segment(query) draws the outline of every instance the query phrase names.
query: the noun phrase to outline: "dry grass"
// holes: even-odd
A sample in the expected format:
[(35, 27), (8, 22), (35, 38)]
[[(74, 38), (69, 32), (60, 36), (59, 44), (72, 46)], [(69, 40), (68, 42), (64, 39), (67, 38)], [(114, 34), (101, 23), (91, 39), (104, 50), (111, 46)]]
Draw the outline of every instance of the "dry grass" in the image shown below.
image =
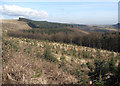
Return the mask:
[[(4, 37), (3, 40), (3, 48), (5, 48), (4, 53), (6, 52), (7, 53), (3, 56), (3, 60), (5, 58), (4, 62), (3, 63), (3, 83), (19, 83), (24, 84), (22, 83), (29, 84), (61, 84), (65, 83), (68, 84), (73, 83), (77, 83), (77, 79), (75, 78), (74, 74), (72, 74), (79, 65), (80, 69), (80, 70), (89, 71), (86, 65), (87, 62), (89, 62), (93, 63), (93, 61), (95, 58), (99, 58), (97, 56), (98, 51), (100, 51), (99, 52), (101, 56), (99, 57), (105, 59), (112, 58), (111, 55), (112, 54), (114, 53), (114, 55), (112, 56), (116, 57), (117, 53), (103, 50), (95, 50), (96, 49), (91, 48), (73, 45), (68, 44), (56, 43), (45, 41), (41, 41), (29, 39), (19, 38), (8, 37)], [(51, 53), (57, 58), (59, 62), (56, 62), (58, 63), (48, 61), (43, 58), (41, 58), (44, 52), (46, 45), (49, 45), (51, 50)], [(88, 58), (84, 58), (83, 56), (78, 57), (77, 54), (79, 50), (84, 51), (86, 50), (91, 53), (93, 57), (91, 59), (88, 55)], [(65, 58), (65, 62), (64, 65), (63, 65), (62, 61), (64, 61), (60, 59), (62, 55), (62, 52), (66, 52), (65, 51), (67, 52), (63, 54)], [(68, 53), (72, 53), (74, 52), (70, 50), (74, 50), (75, 48), (76, 52), (76, 56), (73, 56), (73, 54), (68, 55)], [(37, 55), (38, 51), (40, 55), (38, 57)], [(59, 65), (62, 65), (64, 66), (59, 67)], [(58, 53), (54, 52), (56, 51), (60, 53)], [(6, 46), (5, 43), (8, 43)], [(38, 70), (39, 70), (39, 72), (35, 71)], [(81, 67), (84, 66), (83, 68)]]
[[(7, 40), (12, 42), (14, 43), (12, 44), (17, 43), (18, 47), (19, 47), (19, 51), (17, 52), (13, 50), (15, 49), (10, 48), (7, 53), (2, 57), (5, 58), (6, 56), (5, 62), (3, 62), (3, 83), (16, 84), (16, 83), (23, 84), (23, 83), (28, 84), (57, 84), (62, 83), (60, 84), (67, 83), (65, 84), (69, 83), (73, 82), (73, 83), (77, 82), (77, 79), (73, 76), (68, 73), (62, 71), (62, 69), (59, 69), (57, 64), (52, 62), (47, 61), (41, 58), (37, 58), (35, 54), (36, 54), (36, 49), (35, 51), (36, 47), (34, 42), (33, 44), (34, 44), (31, 51), (30, 52), (30, 53), (25, 52), (24, 49), (28, 49), (27, 48), (29, 45), (29, 43), (27, 44), (24, 39), (24, 41), (20, 39), (12, 38), (14, 39), (10, 38)], [(37, 75), (36, 76), (36, 71), (34, 70), (39, 69), (40, 73)], [(12, 47), (9, 45), (5, 46), (8, 47)], [(3, 46), (4, 48), (4, 43)], [(34, 46), (35, 48), (33, 48)], [(42, 47), (41, 49), (43, 49)], [(42, 54), (42, 51), (41, 52)]]
[(16, 20), (3, 20), (1, 21), (0, 22), (1, 24), (2, 22), (2, 29), (4, 34), (8, 32), (10, 30), (14, 31), (17, 30), (30, 29), (32, 28), (29, 26), (27, 26), (29, 25), (24, 22)]

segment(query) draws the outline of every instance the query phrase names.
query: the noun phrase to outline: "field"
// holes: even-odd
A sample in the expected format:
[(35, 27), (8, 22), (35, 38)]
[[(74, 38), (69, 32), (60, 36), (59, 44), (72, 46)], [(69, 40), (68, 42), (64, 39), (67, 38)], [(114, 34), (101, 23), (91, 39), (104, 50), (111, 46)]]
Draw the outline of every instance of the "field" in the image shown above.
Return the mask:
[[(117, 44), (118, 40), (116, 37), (119, 37), (119, 32), (116, 36), (117, 30), (112, 27), (112, 29), (110, 29), (109, 33), (106, 33), (106, 29), (102, 29), (103, 32), (100, 31), (100, 33), (95, 30), (91, 32), (90, 30), (81, 30), (84, 29), (77, 26), (79, 25), (74, 25), (58, 24), (54, 23), (54, 25), (47, 22), (48, 26), (44, 27), (44, 23), (42, 27), (38, 25), (29, 25), (28, 20), (27, 21), (9, 20), (3, 20), (3, 27), (2, 50), (3, 70), (3, 74), (2, 78), (3, 84), (74, 84), (89, 85), (91, 84), (97, 86), (102, 86), (104, 85), (109, 86), (113, 86), (117, 84), (119, 84), (120, 76), (120, 60), (119, 45)], [(92, 27), (90, 26), (82, 26), (85, 28)], [(104, 40), (107, 40), (108, 44), (106, 45), (105, 46), (106, 41)], [(104, 36), (108, 38), (103, 40)], [(34, 21), (32, 21), (32, 24), (34, 24)], [(50, 27), (49, 29), (49, 24), (50, 24), (51, 29)], [(98, 42), (94, 42), (97, 41), (98, 39)], [(112, 39), (112, 42), (108, 42), (111, 41)]]

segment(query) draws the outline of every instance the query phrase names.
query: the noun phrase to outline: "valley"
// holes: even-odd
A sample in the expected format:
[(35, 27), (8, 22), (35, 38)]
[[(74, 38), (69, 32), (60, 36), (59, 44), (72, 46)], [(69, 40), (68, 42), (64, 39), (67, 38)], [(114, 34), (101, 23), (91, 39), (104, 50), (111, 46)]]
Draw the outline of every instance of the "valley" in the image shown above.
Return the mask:
[[(80, 25), (65, 24), (57, 23), (49, 23), (46, 21), (34, 21), (27, 19), (20, 19), (18, 20), (3, 20), (2, 23), (3, 36), (2, 37), (2, 47), (3, 73), (2, 78), (3, 84), (72, 84), (89, 85), (93, 85), (97, 86), (98, 84), (102, 85), (111, 86), (115, 84), (119, 84), (120, 74), (120, 51), (119, 40), (120, 34), (117, 29), (112, 27), (108, 27), (104, 28), (104, 26), (96, 26)], [(114, 79), (116, 81), (111, 81)], [(97, 27), (98, 29), (95, 28)]]

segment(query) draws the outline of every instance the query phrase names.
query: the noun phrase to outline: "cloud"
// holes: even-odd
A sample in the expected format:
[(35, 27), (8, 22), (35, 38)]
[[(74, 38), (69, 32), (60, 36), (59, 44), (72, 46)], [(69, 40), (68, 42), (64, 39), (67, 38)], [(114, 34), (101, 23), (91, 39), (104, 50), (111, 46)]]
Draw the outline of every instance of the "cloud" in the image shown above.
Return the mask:
[(12, 16), (17, 16), (15, 17), (20, 16), (21, 16), (32, 19), (39, 19), (37, 20), (41, 19), (45, 19), (48, 18), (48, 13), (47, 12), (42, 10), (43, 11), (39, 11), (29, 8), (24, 8), (19, 6), (13, 5), (2, 5), (4, 6), (0, 6), (0, 11), (3, 15)]

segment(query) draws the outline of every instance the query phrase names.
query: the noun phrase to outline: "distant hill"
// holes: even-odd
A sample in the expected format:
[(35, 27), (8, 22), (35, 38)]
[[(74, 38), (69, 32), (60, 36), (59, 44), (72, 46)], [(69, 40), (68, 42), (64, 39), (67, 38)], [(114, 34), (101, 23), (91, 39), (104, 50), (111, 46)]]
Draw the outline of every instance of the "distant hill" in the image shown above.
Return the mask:
[(120, 23), (116, 24), (112, 26), (116, 28), (116, 29), (120, 29)]
[(58, 28), (62, 27), (73, 26), (69, 24), (56, 23), (45, 21), (35, 21), (24, 18), (19, 18), (19, 21), (23, 21), (29, 23), (27, 24), (33, 28), (40, 28), (44, 29), (42, 28), (46, 29), (44, 28), (49, 29), (47, 28), (51, 29), (54, 28)]
[(47, 29), (63, 29), (67, 27), (74, 28), (76, 28), (83, 31), (92, 32), (106, 32), (113, 31), (113, 32), (118, 30), (116, 30), (118, 27), (118, 25), (87, 25), (77, 24), (73, 24), (59, 23), (54, 22), (42, 21), (36, 21), (24, 18), (19, 18), (19, 22), (20, 21), (28, 22), (26, 23), (32, 28)]
[(118, 23), (118, 28), (120, 28), (120, 23)]

